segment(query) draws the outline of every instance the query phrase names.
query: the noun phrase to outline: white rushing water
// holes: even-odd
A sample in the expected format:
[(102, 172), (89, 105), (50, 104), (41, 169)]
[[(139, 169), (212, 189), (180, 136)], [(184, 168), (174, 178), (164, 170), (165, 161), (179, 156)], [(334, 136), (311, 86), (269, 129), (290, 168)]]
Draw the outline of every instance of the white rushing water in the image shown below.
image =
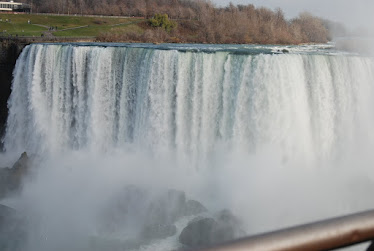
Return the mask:
[[(373, 179), (374, 115), (374, 59), (355, 55), (318, 53), (282, 54), (239, 52), (227, 50), (209, 51), (182, 50), (178, 48), (161, 48), (86, 45), (50, 45), (36, 44), (25, 47), (17, 62), (9, 105), (9, 115), (4, 144), (7, 153), (33, 152), (46, 159), (36, 177), (25, 186), (21, 199), (12, 202), (20, 208), (30, 208), (41, 213), (46, 220), (38, 237), (30, 241), (30, 250), (41, 250), (40, 235), (61, 236), (70, 229), (83, 232), (94, 231), (93, 209), (122, 184), (150, 184), (181, 189), (201, 200), (211, 209), (227, 207), (241, 217), (246, 224), (248, 234), (372, 207)], [(45, 251), (68, 242), (71, 236), (64, 239), (43, 238)], [(75, 205), (69, 210), (61, 210), (66, 204)], [(75, 218), (71, 215), (79, 215), (79, 229)], [(64, 198), (63, 204), (55, 197)]]
[(302, 55), (233, 55), (226, 52), (208, 53), (180, 52), (173, 50), (157, 50), (142, 48), (54, 45), (32, 45), (24, 50), (17, 63), (9, 106), (10, 113), (5, 140), (6, 151), (24, 150), (35, 153), (58, 152), (68, 149), (86, 149), (102, 151), (131, 144), (143, 148), (171, 150), (181, 154), (205, 156), (221, 143), (229, 149), (237, 148), (251, 152), (269, 143), (281, 148), (284, 155), (311, 160), (334, 155), (344, 144), (351, 144), (361, 137), (372, 143), (374, 133), (370, 130), (373, 120), (369, 107), (373, 107), (373, 61), (368, 58), (348, 56)]

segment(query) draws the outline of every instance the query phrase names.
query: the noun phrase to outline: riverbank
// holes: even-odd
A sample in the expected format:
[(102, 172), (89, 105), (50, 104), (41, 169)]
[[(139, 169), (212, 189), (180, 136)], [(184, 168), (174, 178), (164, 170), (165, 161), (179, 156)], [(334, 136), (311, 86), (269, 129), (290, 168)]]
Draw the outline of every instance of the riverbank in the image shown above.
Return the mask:
[(330, 22), (311, 15), (307, 13), (300, 14), (300, 16), (291, 20), (286, 19), (281, 10), (274, 11), (249, 5), (245, 8), (232, 6), (232, 9), (212, 9), (205, 14), (201, 13), (196, 16), (188, 18), (173, 16), (162, 13), (137, 17), (127, 17), (79, 16), (20, 14), (0, 14), (0, 37), (23, 37), (34, 38), (41, 37), (50, 40), (57, 37), (70, 38), (78, 38), (92, 39), (98, 42), (131, 42), (154, 43), (199, 43), (222, 44), (282, 44), (323, 43), (331, 39), (329, 28)]

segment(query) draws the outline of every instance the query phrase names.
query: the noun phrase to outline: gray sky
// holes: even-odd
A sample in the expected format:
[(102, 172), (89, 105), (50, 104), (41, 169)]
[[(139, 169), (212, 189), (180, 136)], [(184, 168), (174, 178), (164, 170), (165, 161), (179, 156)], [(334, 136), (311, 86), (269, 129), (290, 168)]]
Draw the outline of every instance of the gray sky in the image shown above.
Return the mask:
[[(257, 7), (264, 6), (273, 9), (280, 7), (285, 13), (287, 18), (291, 18), (304, 11), (308, 11), (314, 15), (333, 20), (343, 22), (352, 29), (359, 26), (372, 27), (374, 26), (374, 0), (297, 0), (231, 0), (232, 4), (253, 4)], [(214, 3), (221, 6), (225, 6), (229, 4), (230, 0), (211, 0)]]

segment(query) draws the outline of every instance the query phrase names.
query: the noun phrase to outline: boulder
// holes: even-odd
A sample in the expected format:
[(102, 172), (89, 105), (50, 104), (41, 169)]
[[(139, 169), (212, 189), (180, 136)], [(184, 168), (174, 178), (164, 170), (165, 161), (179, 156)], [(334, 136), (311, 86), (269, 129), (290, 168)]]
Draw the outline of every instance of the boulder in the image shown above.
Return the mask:
[(22, 218), (17, 212), (17, 211), (9, 207), (0, 204), (0, 250), (5, 251), (13, 251), (22, 250), (22, 245), (26, 239), (25, 222)]
[(132, 185), (127, 186), (119, 193), (110, 198), (107, 205), (99, 216), (99, 231), (106, 233), (111, 233), (127, 231), (134, 233), (135, 240), (144, 244), (157, 239), (163, 239), (177, 234), (176, 222), (183, 217), (197, 215), (208, 210), (198, 201), (186, 199), (186, 194), (182, 191), (170, 189), (155, 192)]
[(0, 227), (3, 226), (4, 220), (15, 216), (16, 215), (16, 211), (13, 209), (4, 205), (1, 205), (0, 203)]
[(177, 231), (176, 227), (174, 224), (183, 214), (186, 210), (185, 211), (186, 203), (186, 197), (184, 192), (176, 190), (170, 189), (158, 196), (150, 202), (145, 214), (146, 218), (142, 227), (139, 238), (148, 240), (157, 239), (161, 239), (169, 237), (175, 235)]
[(133, 228), (139, 227), (138, 228), (133, 231), (139, 231), (140, 227), (139, 225), (143, 224), (143, 222), (138, 222), (145, 217), (145, 210), (148, 205), (149, 195), (147, 191), (138, 187), (133, 185), (129, 185), (122, 190), (116, 194), (111, 195), (114, 197), (108, 199), (108, 202), (102, 210), (98, 216), (99, 230), (100, 232), (111, 233), (121, 231), (127, 224)]
[(147, 216), (146, 222), (153, 224), (161, 224), (161, 225), (174, 223), (183, 213), (186, 201), (186, 197), (184, 192), (175, 190), (173, 189), (169, 189), (164, 193), (152, 200), (149, 206), (146, 214)]
[(140, 234), (140, 238), (144, 240), (161, 239), (162, 239), (175, 235), (177, 231), (177, 229), (175, 225), (167, 224), (146, 224), (143, 228)]
[(183, 230), (180, 235), (179, 238), (180, 243), (192, 248), (199, 247), (208, 246), (215, 242), (214, 233), (218, 226), (218, 223), (212, 218), (196, 218), (189, 222), (188, 224)]
[(235, 239), (241, 237), (245, 235), (245, 231), (242, 230), (242, 225), (239, 219), (230, 212), (230, 211), (226, 209), (221, 211), (216, 215), (216, 219), (218, 223), (217, 229), (215, 229), (214, 236), (215, 240), (220, 241), (218, 242), (223, 242)]
[(185, 203), (183, 213), (184, 216), (190, 216), (199, 214), (205, 212), (207, 212), (207, 209), (199, 202), (195, 200), (189, 200)]
[(22, 180), (28, 171), (29, 167), (29, 164), (30, 160), (26, 152), (24, 152), (13, 166), (12, 168), (0, 168), (0, 198), (2, 198), (6, 196), (11, 192), (18, 190), (21, 186)]
[(184, 216), (188, 216), (197, 215), (203, 212), (206, 212), (207, 210), (200, 202), (193, 200), (186, 200), (186, 196), (184, 192), (172, 189), (168, 189), (167, 192), (158, 197), (151, 202), (147, 212), (147, 221), (159, 224), (171, 224), (179, 219)]
[(198, 217), (189, 222), (187, 226), (183, 229), (179, 237), (179, 242), (191, 248), (197, 248), (209, 246), (224, 242), (238, 238), (245, 234), (241, 227), (240, 221), (228, 210), (223, 210), (218, 213), (214, 218), (204, 218)]
[(6, 196), (7, 194), (11, 189), (10, 181), (11, 179), (11, 172), (10, 168), (0, 168), (0, 198), (2, 198)]

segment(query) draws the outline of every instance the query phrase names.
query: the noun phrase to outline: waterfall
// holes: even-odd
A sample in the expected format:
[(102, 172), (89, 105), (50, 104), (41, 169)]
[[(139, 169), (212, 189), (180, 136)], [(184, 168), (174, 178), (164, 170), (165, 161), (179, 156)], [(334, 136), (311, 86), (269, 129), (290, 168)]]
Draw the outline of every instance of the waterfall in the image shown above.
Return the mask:
[[(151, 205), (161, 191), (172, 189), (185, 192), (187, 197), (201, 202), (208, 210), (210, 216), (221, 209), (228, 209), (238, 216), (248, 235), (373, 208), (374, 175), (372, 150), (374, 146), (374, 58), (335, 52), (330, 54), (324, 46), (319, 52), (316, 45), (305, 46), (311, 50), (298, 51), (303, 46), (287, 47), (290, 53), (278, 53), (279, 49), (268, 50), (266, 46), (226, 46), (182, 45), (74, 44), (33, 44), (25, 47), (16, 63), (11, 95), (8, 102), (9, 112), (4, 140), (5, 154), (18, 154), (24, 151), (35, 156), (28, 176), (24, 179), (22, 192), (6, 202), (30, 218), (24, 250), (101, 250), (109, 244), (123, 251), (123, 243), (138, 243), (138, 250), (176, 250), (182, 248), (178, 240), (179, 234), (191, 218), (182, 218), (174, 223), (177, 233), (172, 237), (144, 243), (142, 238), (137, 239), (143, 223), (147, 224), (147, 202)], [(141, 196), (143, 190), (152, 191), (147, 198)], [(129, 197), (126, 192), (139, 189)], [(160, 203), (156, 200), (154, 212)]]
[(144, 48), (61, 45), (49, 45), (37, 44), (26, 47), (17, 62), (11, 96), (8, 103), (10, 113), (4, 142), (7, 151), (25, 150), (33, 153), (57, 152), (69, 149), (87, 149), (100, 151), (130, 145), (136, 147), (170, 151), (189, 156), (207, 156), (219, 145), (223, 145), (227, 150), (236, 149), (252, 152), (266, 145), (279, 146), (286, 158), (291, 156), (311, 160), (333, 155), (345, 144), (352, 144), (360, 137), (373, 143), (374, 134), (370, 128), (374, 121), (373, 113), (368, 108), (373, 106), (373, 82), (374, 76), (372, 59), (356, 56), (337, 55), (283, 54), (238, 54), (222, 51), (212, 53)]

